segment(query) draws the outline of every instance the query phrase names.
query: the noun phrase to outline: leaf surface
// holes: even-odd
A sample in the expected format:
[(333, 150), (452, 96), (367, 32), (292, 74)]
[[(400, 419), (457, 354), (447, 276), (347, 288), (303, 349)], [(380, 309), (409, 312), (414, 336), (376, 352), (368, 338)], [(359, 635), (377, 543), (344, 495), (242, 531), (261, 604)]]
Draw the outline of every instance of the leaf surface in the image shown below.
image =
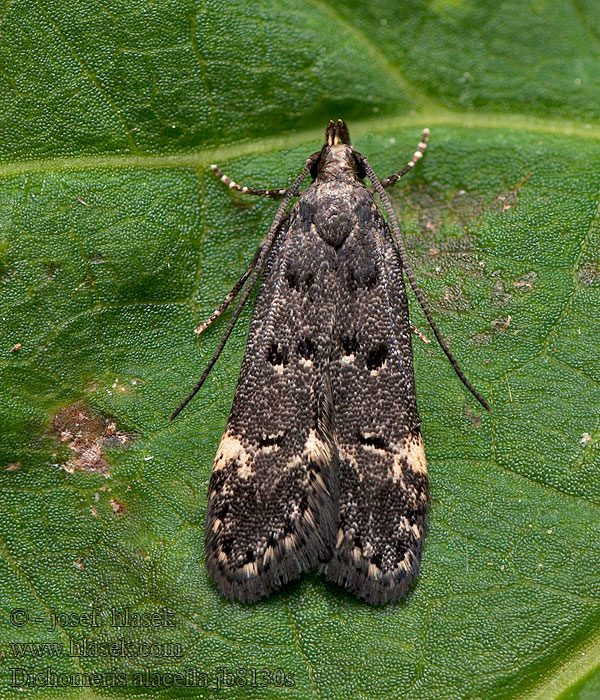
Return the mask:
[[(22, 698), (21, 684), (34, 697), (137, 697), (501, 699), (595, 697), (600, 661), (600, 218), (599, 86), (600, 14), (594, 2), (354, 2), (227, 3), (20, 0), (3, 5), (0, 44), (0, 577), (1, 696)], [(311, 574), (259, 604), (246, 606), (223, 601), (208, 580), (204, 564), (203, 536), (207, 486), (213, 459), (227, 419), (251, 313), (248, 307), (204, 389), (174, 424), (166, 420), (200, 375), (224, 328), (220, 322), (196, 342), (192, 329), (212, 312), (242, 272), (275, 215), (276, 204), (230, 193), (207, 169), (216, 161), (238, 182), (265, 188), (287, 185), (320, 143), (329, 118), (346, 119), (355, 144), (382, 177), (407, 163), (425, 125), (433, 131), (426, 157), (392, 193), (413, 264), (440, 328), (468, 375), (494, 406), (487, 416), (459, 383), (438, 347), (413, 341), (418, 397), (431, 476), (432, 508), (421, 576), (405, 602), (373, 609)], [(158, 614), (150, 626), (120, 625), (123, 610)], [(425, 319), (412, 298), (413, 321), (428, 335)], [(14, 646), (26, 642), (61, 645), (47, 648)]]

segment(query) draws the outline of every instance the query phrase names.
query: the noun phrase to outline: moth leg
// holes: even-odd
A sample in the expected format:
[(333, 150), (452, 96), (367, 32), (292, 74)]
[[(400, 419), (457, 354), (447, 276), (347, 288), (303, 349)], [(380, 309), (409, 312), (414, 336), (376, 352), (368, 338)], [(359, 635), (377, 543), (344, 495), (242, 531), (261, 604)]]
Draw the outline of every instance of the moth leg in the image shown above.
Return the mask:
[(243, 193), (258, 196), (265, 196), (273, 198), (280, 198), (286, 195), (287, 188), (271, 189), (258, 189), (240, 185), (236, 183), (224, 173), (216, 164), (212, 164), (210, 167), (224, 184), (230, 188)]
[(416, 150), (408, 164), (400, 171), (392, 175), (381, 180), (381, 183), (384, 188), (393, 187), (397, 181), (410, 171), (423, 156), (427, 146), (429, 138), (429, 129), (425, 128), (422, 133), (421, 138)]
[(418, 337), (421, 341), (427, 344), (430, 344), (431, 342), (423, 332), (419, 329), (411, 322), (410, 321), (410, 326), (412, 333)]
[(214, 323), (227, 308), (231, 302), (235, 299), (254, 269), (263, 246), (259, 246), (253, 258), (245, 271), (228, 294), (223, 301), (213, 312), (210, 317), (198, 326), (194, 332), (198, 336)]

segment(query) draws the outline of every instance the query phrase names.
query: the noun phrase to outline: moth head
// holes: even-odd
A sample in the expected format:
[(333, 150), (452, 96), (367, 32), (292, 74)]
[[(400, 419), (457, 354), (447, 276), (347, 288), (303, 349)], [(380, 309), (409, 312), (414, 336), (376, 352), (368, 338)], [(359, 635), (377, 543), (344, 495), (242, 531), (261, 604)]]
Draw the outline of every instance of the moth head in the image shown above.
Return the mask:
[(310, 171), (314, 180), (349, 179), (362, 179), (365, 175), (362, 167), (355, 156), (355, 152), (351, 144), (348, 128), (342, 118), (336, 121), (330, 120), (325, 131), (325, 142), (321, 150), (320, 156)]
[(350, 145), (350, 138), (347, 126), (342, 119), (338, 119), (337, 122), (330, 120), (325, 131), (325, 142), (324, 147), (330, 146), (328, 147), (336, 146), (340, 144), (346, 144)]

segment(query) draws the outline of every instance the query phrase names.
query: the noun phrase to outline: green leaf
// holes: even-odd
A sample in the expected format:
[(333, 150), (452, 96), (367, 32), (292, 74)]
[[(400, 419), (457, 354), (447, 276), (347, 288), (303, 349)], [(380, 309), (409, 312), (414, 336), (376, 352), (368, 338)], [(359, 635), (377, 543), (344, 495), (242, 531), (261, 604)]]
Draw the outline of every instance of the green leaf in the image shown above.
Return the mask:
[[(0, 555), (0, 678), (2, 697), (40, 697), (139, 697), (500, 699), (596, 697), (600, 662), (600, 160), (599, 81), (600, 11), (591, 0), (572, 2), (357, 2), (222, 3), (20, 0), (3, 5), (0, 44)], [(340, 116), (348, 121), (355, 145), (383, 177), (407, 163), (425, 126), (433, 131), (426, 157), (392, 194), (415, 270), (442, 332), (473, 382), (494, 406), (488, 416), (465, 391), (437, 346), (414, 341), (418, 397), (431, 476), (432, 508), (421, 576), (405, 601), (379, 609), (362, 604), (313, 573), (256, 605), (230, 604), (218, 595), (206, 575), (202, 537), (210, 468), (229, 412), (251, 311), (247, 309), (206, 385), (176, 423), (166, 420), (200, 375), (224, 328), (218, 323), (197, 342), (192, 329), (214, 309), (243, 270), (274, 216), (276, 204), (230, 193), (207, 168), (216, 161), (237, 181), (258, 186), (286, 186), (320, 144), (326, 122)], [(152, 626), (113, 626), (110, 610), (157, 614)], [(426, 320), (411, 299), (414, 322), (427, 334)], [(27, 642), (63, 645), (45, 649), (13, 645)]]

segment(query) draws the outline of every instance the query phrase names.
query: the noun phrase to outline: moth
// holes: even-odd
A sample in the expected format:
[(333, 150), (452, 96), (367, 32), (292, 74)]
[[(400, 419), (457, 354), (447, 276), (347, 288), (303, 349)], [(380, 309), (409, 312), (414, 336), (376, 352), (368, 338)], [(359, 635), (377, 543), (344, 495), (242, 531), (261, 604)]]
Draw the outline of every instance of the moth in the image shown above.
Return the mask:
[[(406, 168), (379, 182), (367, 159), (352, 147), (345, 122), (328, 122), (323, 148), (309, 157), (300, 175), (288, 189), (262, 190), (239, 186), (214, 166), (210, 166), (225, 184), (244, 193), (283, 198), (270, 229), (246, 271), (223, 302), (197, 332), (205, 330), (244, 289), (223, 338), (194, 390), (175, 412), (172, 420), (202, 386), (225, 344), (258, 278), (262, 276), (230, 417), (215, 460), (210, 481), (206, 519), (206, 566), (222, 595), (245, 602), (257, 601), (313, 567), (364, 601), (378, 605), (401, 598), (418, 574), (427, 521), (429, 494), (428, 474), (416, 403), (409, 315), (403, 275), (408, 279), (439, 343), (462, 381), (486, 409), (490, 408), (464, 375), (436, 327), (410, 267), (400, 229), (386, 192), (417, 163), (426, 149), (428, 129)], [(387, 223), (373, 196), (378, 193), (388, 217)], [(298, 187), (309, 174), (313, 182), (302, 192)], [(290, 210), (287, 206), (294, 195), (299, 198)]]

